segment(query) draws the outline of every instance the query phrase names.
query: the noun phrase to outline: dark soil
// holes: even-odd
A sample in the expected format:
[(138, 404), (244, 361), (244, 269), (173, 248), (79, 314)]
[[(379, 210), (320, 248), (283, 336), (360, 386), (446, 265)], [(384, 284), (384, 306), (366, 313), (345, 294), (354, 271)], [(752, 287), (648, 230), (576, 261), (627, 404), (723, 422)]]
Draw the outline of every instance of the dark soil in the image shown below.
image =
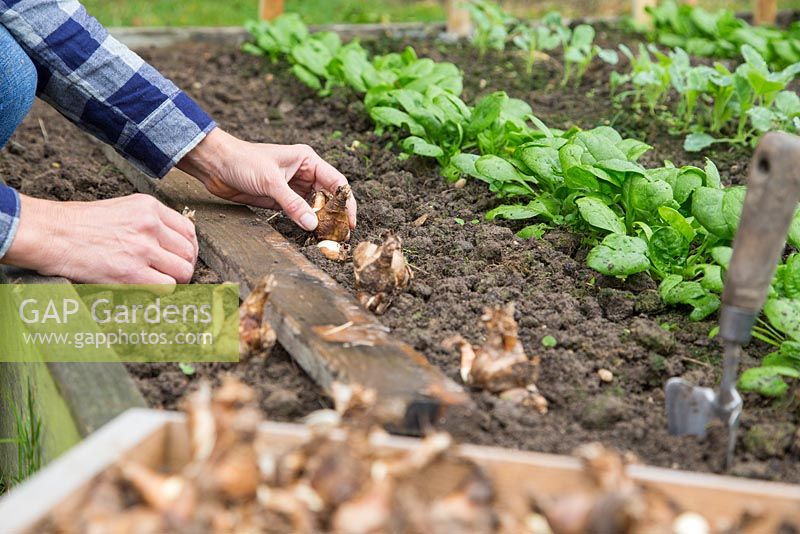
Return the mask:
[[(497, 202), (481, 184), (471, 183), (459, 191), (448, 186), (431, 163), (413, 158), (404, 162), (385, 146), (392, 138), (376, 136), (359, 98), (342, 90), (323, 100), (296, 81), (282, 64), (272, 65), (229, 48), (190, 44), (171, 49), (146, 51), (145, 56), (198, 99), (227, 131), (256, 142), (309, 144), (349, 177), (359, 204), (359, 224), (352, 241), (375, 240), (389, 227), (399, 233), (416, 276), (411, 291), (399, 297), (381, 321), (458, 381), (458, 356), (441, 348), (442, 340), (458, 332), (479, 343), (478, 319), (484, 306), (516, 301), (521, 337), (529, 353), (543, 357), (538, 385), (550, 402), (551, 412), (544, 416), (475, 391), (476, 410), (463, 414), (451, 414), (443, 424), (459, 438), (469, 442), (567, 454), (582, 442), (599, 441), (636, 453), (646, 463), (692, 470), (720, 471), (725, 433), (715, 428), (705, 441), (671, 437), (666, 432), (662, 388), (666, 379), (679, 374), (709, 386), (718, 379), (719, 345), (707, 337), (713, 322), (689, 323), (683, 310), (664, 310), (655, 292), (656, 284), (647, 277), (633, 277), (625, 283), (597, 276), (583, 264), (587, 249), (577, 236), (555, 229), (542, 239), (525, 241), (513, 236), (516, 228), (482, 221), (482, 215)], [(612, 105), (606, 85), (612, 67), (596, 62), (579, 88), (559, 89), (560, 68), (558, 58), (539, 64), (533, 76), (526, 76), (520, 59), (509, 53), (491, 53), (482, 59), (468, 46), (411, 41), (421, 55), (454, 62), (466, 71), (465, 101), (499, 89), (526, 100), (545, 123), (561, 128), (610, 124), (657, 147), (646, 157), (651, 164), (668, 158), (676, 164), (703, 165), (703, 157), (682, 152), (682, 138), (670, 136), (661, 124), (621, 112)], [(742, 422), (742, 435), (733, 474), (800, 482), (794, 433), (797, 421), (794, 397), (775, 403), (748, 394)], [(275, 226), (345, 287), (353, 287), (352, 266), (325, 261), (304, 234), (284, 218)], [(736, 148), (709, 154), (730, 182), (741, 183), (746, 176), (750, 149)], [(755, 345), (744, 365), (754, 365), (767, 348)], [(604, 385), (596, 374), (601, 367), (613, 371), (614, 382)], [(403, 43), (384, 41), (371, 44), (378, 50), (398, 49)], [(546, 334), (557, 338), (557, 347), (545, 349), (540, 342)], [(428, 221), (418, 229), (410, 223), (427, 213)], [(601, 42), (629, 37), (600, 33)]]
[[(134, 188), (117, 169), (108, 164), (97, 145), (52, 109), (38, 101), (31, 112), (5, 149), (0, 150), (0, 176), (23, 193), (31, 196), (63, 201), (86, 201), (124, 196), (134, 193)], [(328, 404), (319, 389), (295, 363), (282, 347), (276, 346), (265, 359), (236, 364), (197, 364), (191, 377), (184, 374), (177, 364), (129, 364), (128, 369), (151, 406), (159, 408), (176, 409), (183, 395), (203, 378), (217, 382), (224, 373), (238, 376), (257, 390), (264, 410), (274, 420), (294, 420)], [(199, 261), (192, 283), (219, 283), (223, 280), (214, 272)], [(41, 122), (49, 142), (45, 143)]]
[[(143, 55), (202, 103), (223, 128), (250, 141), (309, 144), (349, 177), (359, 204), (359, 224), (352, 241), (377, 240), (389, 227), (403, 236), (405, 253), (416, 274), (410, 293), (399, 296), (382, 321), (454, 379), (458, 380), (458, 355), (441, 349), (441, 341), (457, 332), (479, 343), (478, 319), (484, 306), (516, 301), (521, 338), (529, 353), (543, 358), (538, 386), (550, 403), (550, 413), (544, 416), (475, 391), (476, 410), (448, 415), (443, 424), (463, 441), (566, 454), (582, 443), (596, 440), (636, 454), (648, 464), (703, 471), (719, 471), (724, 453), (724, 433), (715, 428), (704, 442), (667, 435), (662, 388), (667, 377), (681, 375), (708, 386), (718, 380), (719, 346), (707, 336), (714, 322), (689, 323), (684, 310), (662, 308), (651, 279), (637, 276), (624, 283), (599, 276), (585, 267), (586, 246), (577, 236), (555, 229), (540, 239), (522, 240), (513, 235), (517, 227), (485, 222), (481, 216), (498, 202), (480, 183), (470, 183), (460, 191), (447, 186), (432, 163), (416, 159), (400, 162), (395, 151), (385, 149), (391, 137), (375, 135), (359, 98), (342, 90), (323, 100), (296, 81), (282, 64), (273, 65), (235, 50), (206, 44), (187, 44), (164, 50), (147, 50)], [(607, 80), (611, 67), (599, 63), (592, 67), (580, 87), (558, 88), (559, 58), (540, 63), (533, 76), (526, 76), (520, 59), (511, 54), (492, 53), (481, 59), (469, 46), (413, 41), (420, 55), (455, 61), (466, 73), (465, 100), (499, 89), (526, 100), (544, 122), (555, 127), (612, 125), (657, 147), (647, 157), (650, 163), (668, 159), (677, 164), (703, 165), (703, 157), (682, 152), (682, 137), (671, 137), (663, 125), (615, 109), (608, 95)], [(778, 403), (746, 395), (741, 434), (733, 474), (798, 482), (797, 401), (794, 393)], [(136, 373), (150, 401), (171, 408), (191, 381), (178, 371), (137, 367)], [(346, 288), (353, 288), (352, 266), (325, 261), (306, 237), (288, 221), (278, 219), (275, 226)], [(750, 150), (738, 148), (710, 153), (729, 182), (744, 182)], [(267, 396), (275, 379), (282, 386), (308, 380), (286, 360), (273, 354), (266, 364), (282, 371), (258, 374), (256, 381)], [(743, 363), (750, 367), (768, 350), (757, 344)], [(613, 371), (614, 381), (602, 384), (596, 373), (601, 367)], [(401, 43), (382, 41), (372, 44), (378, 49), (396, 49)], [(545, 348), (540, 341), (548, 334), (558, 341), (554, 348)], [(262, 401), (270, 415), (292, 417), (294, 413), (274, 413), (266, 397)], [(419, 229), (410, 223), (427, 213), (428, 221)], [(628, 37), (600, 33), (601, 42)], [(307, 398), (302, 406), (313, 409)]]

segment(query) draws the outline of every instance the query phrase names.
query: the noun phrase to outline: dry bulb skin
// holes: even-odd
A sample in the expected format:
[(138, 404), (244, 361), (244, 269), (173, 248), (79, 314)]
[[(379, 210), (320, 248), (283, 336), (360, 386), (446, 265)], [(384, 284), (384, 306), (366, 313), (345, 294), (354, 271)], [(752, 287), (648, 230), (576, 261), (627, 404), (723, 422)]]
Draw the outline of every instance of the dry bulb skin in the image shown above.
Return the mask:
[(349, 185), (344, 185), (339, 187), (333, 195), (324, 191), (316, 191), (312, 203), (312, 209), (316, 212), (319, 222), (314, 234), (319, 241), (347, 242), (350, 237), (350, 228), (346, 204), (351, 194), (351, 189)]
[(481, 317), (481, 323), (486, 332), (486, 341), (479, 347), (475, 348), (461, 336), (455, 336), (444, 341), (443, 346), (448, 350), (458, 347), (461, 355), (460, 374), (465, 384), (497, 394), (504, 400), (533, 408), (541, 414), (547, 413), (548, 407), (547, 401), (539, 392), (535, 384), (539, 363), (539, 357), (528, 358), (518, 337), (518, 325), (514, 318), (515, 307), (512, 302), (503, 307), (487, 307)]
[(266, 356), (275, 344), (276, 340), (276, 334), (268, 322), (263, 320), (263, 310), (275, 283), (274, 276), (265, 276), (244, 301), (240, 307), (239, 341), (240, 345), (240, 359), (245, 361), (258, 354)]
[(353, 260), (355, 276), (355, 285), (358, 292), (359, 301), (368, 309), (378, 315), (384, 314), (391, 304), (396, 294), (407, 289), (413, 277), (412, 271), (406, 262), (402, 252), (402, 243), (399, 237), (389, 231), (384, 237), (383, 243), (379, 245), (369, 242), (359, 243), (353, 254)]
[(349, 258), (350, 252), (350, 245), (346, 243), (341, 243), (330, 240), (319, 241), (317, 246), (321, 253), (328, 259), (332, 261), (345, 262)]
[(184, 207), (183, 212), (182, 210), (182, 215), (188, 219), (194, 224), (196, 224), (196, 210), (192, 210), (188, 207)]
[[(536, 490), (535, 481), (523, 481), (512, 491), (529, 495), (512, 508), (487, 471), (473, 461), (462, 457), (450, 434), (433, 432), (409, 450), (388, 449), (380, 444), (387, 438), (381, 428), (358, 423), (314, 432), (303, 442), (291, 448), (279, 446), (257, 430), (263, 420), (254, 391), (234, 378), (226, 378), (216, 392), (205, 382), (187, 398), (184, 408), (187, 413), (191, 447), (189, 463), (177, 472), (167, 473), (141, 463), (126, 460), (97, 479), (74, 505), (58, 507), (42, 532), (157, 533), (167, 532), (222, 533), (236, 532), (370, 534), (381, 532), (569, 534), (595, 532), (696, 534), (715, 531), (704, 517), (685, 512), (656, 490), (638, 486), (626, 475), (623, 457), (598, 445), (585, 446), (576, 452), (584, 464), (583, 483), (570, 494), (542, 496)], [(340, 385), (335, 392), (338, 410), (367, 418), (374, 395), (367, 390), (352, 390)], [(513, 330), (511, 323), (502, 321), (508, 329)]]

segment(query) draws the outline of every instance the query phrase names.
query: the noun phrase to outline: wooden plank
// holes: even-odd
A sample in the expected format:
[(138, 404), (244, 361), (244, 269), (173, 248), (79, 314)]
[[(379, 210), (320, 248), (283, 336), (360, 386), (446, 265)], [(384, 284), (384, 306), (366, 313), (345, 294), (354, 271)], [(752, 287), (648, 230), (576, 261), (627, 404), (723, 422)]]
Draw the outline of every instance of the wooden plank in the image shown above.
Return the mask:
[[(155, 468), (178, 469), (188, 461), (188, 445), (185, 418), (182, 414), (147, 410), (131, 410), (120, 417), (0, 500), (0, 519), (9, 534), (36, 532), (51, 511), (66, 508), (75, 503), (97, 477), (122, 459), (134, 460)], [(743, 533), (774, 532), (783, 520), (800, 521), (800, 486), (643, 466), (628, 466), (628, 473), (633, 480), (665, 493), (683, 508), (700, 513), (711, 520), (728, 519), (745, 510), (756, 514)], [(496, 500), (505, 511), (521, 515), (528, 510), (530, 495), (554, 496), (567, 494), (586, 486), (580, 462), (571, 457), (461, 444), (458, 454), (475, 461), (491, 474), (497, 491)], [(299, 425), (267, 422), (260, 427), (262, 442), (276, 452), (285, 451), (307, 440), (311, 430)], [(374, 436), (374, 445), (389, 450), (412, 450), (418, 446), (418, 440), (393, 436)]]
[(777, 15), (777, 0), (754, 0), (754, 23), (757, 25), (766, 24), (770, 25), (775, 24)]
[(446, 7), (447, 23), (446, 32), (462, 37), (468, 37), (472, 32), (472, 24), (469, 10), (464, 7), (464, 0), (446, 0)]
[(632, 10), (631, 8), (632, 17), (637, 24), (649, 25), (650, 21), (650, 15), (646, 11), (646, 7), (655, 7), (657, 2), (654, 0), (632, 0)]
[(272, 20), (284, 13), (284, 0), (259, 0), (259, 17), (263, 20)]
[[(186, 206), (196, 211), (197, 231), (202, 259), (225, 279), (240, 284), (243, 299), (264, 275), (273, 274), (277, 283), (264, 313), (277, 333), (279, 342), (323, 389), (330, 394), (334, 382), (367, 387), (376, 391), (378, 398), (378, 415), (390, 426), (401, 431), (415, 432), (440, 416), (448, 406), (468, 404), (468, 397), (463, 390), (410, 346), (391, 337), (374, 316), (359, 305), (352, 295), (306, 258), (279, 233), (266, 223), (257, 221), (256, 216), (249, 208), (223, 201), (209, 194), (197, 180), (177, 170), (171, 172), (163, 180), (153, 181), (133, 168), (110, 148), (105, 148), (107, 157), (122, 170), (138, 190), (154, 195), (169, 206), (179, 210)], [(346, 324), (369, 331), (372, 344), (355, 346), (327, 341), (319, 329)]]

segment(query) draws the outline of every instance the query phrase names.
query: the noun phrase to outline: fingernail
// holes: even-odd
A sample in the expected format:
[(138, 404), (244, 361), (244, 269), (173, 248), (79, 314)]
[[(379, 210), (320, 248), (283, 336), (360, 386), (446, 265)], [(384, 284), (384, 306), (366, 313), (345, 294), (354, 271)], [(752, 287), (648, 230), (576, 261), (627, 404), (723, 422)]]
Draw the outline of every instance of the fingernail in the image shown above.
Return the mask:
[(300, 224), (305, 230), (309, 231), (313, 231), (318, 225), (318, 219), (316, 215), (312, 212), (308, 212), (303, 214), (300, 218)]

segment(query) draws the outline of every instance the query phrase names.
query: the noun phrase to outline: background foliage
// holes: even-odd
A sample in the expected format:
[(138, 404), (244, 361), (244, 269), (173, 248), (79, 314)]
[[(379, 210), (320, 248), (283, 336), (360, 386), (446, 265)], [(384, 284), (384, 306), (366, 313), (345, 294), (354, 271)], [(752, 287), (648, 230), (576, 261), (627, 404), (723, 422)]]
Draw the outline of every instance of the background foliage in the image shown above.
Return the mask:
[[(257, 17), (258, 0), (183, 0), (179, 2), (168, 0), (82, 0), (88, 10), (103, 23), (110, 26), (212, 26), (241, 25), (245, 20)], [(351, 23), (421, 21), (435, 21), (444, 19), (443, 0), (286, 0), (286, 11), (299, 13), (305, 22), (311, 24), (346, 22)], [(601, 1), (597, 0), (513, 0), (500, 1), (506, 10), (519, 17), (535, 17), (557, 8), (565, 16), (594, 14), (600, 16), (614, 15), (629, 9), (630, 2), (622, 0)], [(725, 8), (743, 11), (751, 10), (751, 2), (747, 0), (699, 0), (698, 5), (711, 9)], [(779, 9), (800, 9), (800, 0), (782, 0), (778, 2)]]

